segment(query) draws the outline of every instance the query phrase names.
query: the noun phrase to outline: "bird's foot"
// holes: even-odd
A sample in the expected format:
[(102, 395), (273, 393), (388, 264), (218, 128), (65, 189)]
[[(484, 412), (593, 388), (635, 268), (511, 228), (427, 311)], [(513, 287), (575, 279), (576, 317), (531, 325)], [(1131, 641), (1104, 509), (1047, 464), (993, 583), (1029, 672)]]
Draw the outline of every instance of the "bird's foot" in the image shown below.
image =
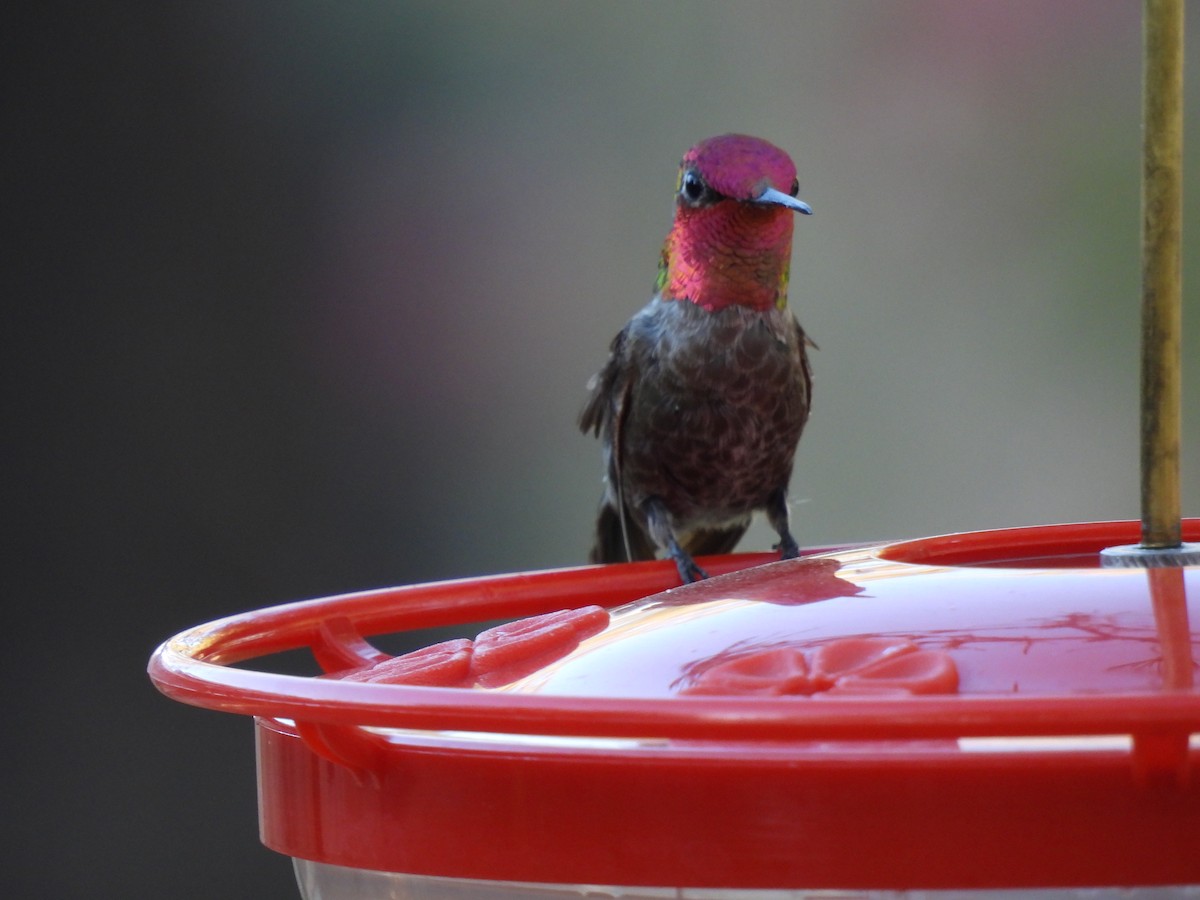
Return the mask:
[(784, 560), (796, 558), (801, 554), (797, 543), (790, 533), (784, 531), (781, 535), (780, 542), (773, 548), (780, 551), (780, 558)]
[(695, 562), (689, 553), (681, 548), (675, 546), (670, 554), (675, 563), (682, 582), (686, 584), (709, 578), (708, 573)]
[(708, 574), (694, 562), (690, 554), (679, 544), (672, 527), (670, 515), (661, 500), (656, 497), (648, 497), (642, 504), (642, 509), (646, 519), (649, 532), (656, 544), (665, 551), (675, 563), (682, 582), (686, 584), (707, 578)]

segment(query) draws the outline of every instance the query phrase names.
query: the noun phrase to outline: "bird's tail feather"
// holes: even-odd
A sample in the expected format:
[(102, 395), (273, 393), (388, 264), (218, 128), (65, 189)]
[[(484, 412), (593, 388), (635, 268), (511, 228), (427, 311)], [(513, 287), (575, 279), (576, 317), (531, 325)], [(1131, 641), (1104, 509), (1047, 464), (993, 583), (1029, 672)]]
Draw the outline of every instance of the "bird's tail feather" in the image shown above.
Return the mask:
[(680, 542), (684, 549), (693, 556), (704, 556), (731, 553), (748, 529), (748, 521), (724, 528), (704, 529), (691, 532)]
[(588, 560), (593, 563), (608, 563), (655, 559), (656, 547), (640, 525), (626, 515), (623, 528), (621, 513), (613, 506), (608, 503), (603, 503), (597, 517), (595, 540)]

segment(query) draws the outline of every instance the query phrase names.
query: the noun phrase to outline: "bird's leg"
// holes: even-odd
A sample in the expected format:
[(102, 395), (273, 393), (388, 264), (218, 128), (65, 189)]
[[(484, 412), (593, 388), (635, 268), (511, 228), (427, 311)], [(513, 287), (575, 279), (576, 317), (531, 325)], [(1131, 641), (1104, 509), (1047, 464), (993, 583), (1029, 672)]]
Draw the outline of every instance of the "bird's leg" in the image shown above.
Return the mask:
[(657, 545), (668, 553), (676, 565), (681, 579), (685, 584), (704, 579), (708, 577), (707, 573), (697, 565), (689, 553), (680, 546), (671, 527), (669, 513), (657, 497), (649, 497), (642, 505), (650, 535)]
[(766, 514), (770, 525), (779, 534), (780, 542), (774, 547), (781, 552), (781, 559), (791, 559), (799, 556), (799, 547), (789, 529), (789, 513), (785, 489), (781, 488), (773, 492), (766, 507)]

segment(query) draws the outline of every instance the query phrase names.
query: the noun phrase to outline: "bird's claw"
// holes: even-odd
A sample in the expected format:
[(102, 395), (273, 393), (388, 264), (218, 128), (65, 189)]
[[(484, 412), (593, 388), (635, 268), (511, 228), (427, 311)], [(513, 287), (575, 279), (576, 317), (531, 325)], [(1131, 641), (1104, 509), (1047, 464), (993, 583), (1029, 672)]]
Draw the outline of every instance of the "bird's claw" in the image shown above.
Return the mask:
[(698, 565), (686, 551), (681, 549), (676, 553), (671, 554), (677, 568), (681, 581), (685, 584), (693, 583), (700, 580), (704, 580), (709, 577), (708, 573)]
[(791, 559), (799, 557), (800, 553), (799, 547), (796, 541), (788, 532), (781, 536), (780, 542), (773, 547), (780, 552), (780, 558), (784, 560)]

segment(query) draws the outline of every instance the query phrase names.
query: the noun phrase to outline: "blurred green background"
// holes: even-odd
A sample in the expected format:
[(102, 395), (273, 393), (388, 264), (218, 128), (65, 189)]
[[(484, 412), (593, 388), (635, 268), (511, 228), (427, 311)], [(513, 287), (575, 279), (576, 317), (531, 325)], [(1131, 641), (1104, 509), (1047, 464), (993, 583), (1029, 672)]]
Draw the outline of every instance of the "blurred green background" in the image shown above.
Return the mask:
[[(4, 291), (6, 698), (5, 880), (18, 896), (297, 898), (287, 862), (257, 845), (251, 723), (170, 703), (152, 691), (143, 669), (155, 643), (194, 623), (287, 600), (412, 581), (581, 563), (600, 490), (600, 450), (573, 422), (611, 336), (649, 297), (680, 155), (697, 139), (732, 130), (761, 135), (791, 152), (815, 215), (797, 222), (791, 304), (817, 343), (815, 407), (793, 480), (795, 530), (802, 544), (907, 537), (975, 528), (1137, 516), (1140, 8), (1136, 2), (897, 0), (885, 3), (260, 3), (37, 5), (7, 14)], [(1184, 511), (1200, 512), (1200, 383), (1196, 253), (1186, 260)], [(1186, 248), (1200, 229), (1200, 66), (1190, 66)], [(742, 546), (764, 550), (772, 536), (759, 526)], [(1200, 62), (1200, 23), (1192, 19), (1189, 58)]]

